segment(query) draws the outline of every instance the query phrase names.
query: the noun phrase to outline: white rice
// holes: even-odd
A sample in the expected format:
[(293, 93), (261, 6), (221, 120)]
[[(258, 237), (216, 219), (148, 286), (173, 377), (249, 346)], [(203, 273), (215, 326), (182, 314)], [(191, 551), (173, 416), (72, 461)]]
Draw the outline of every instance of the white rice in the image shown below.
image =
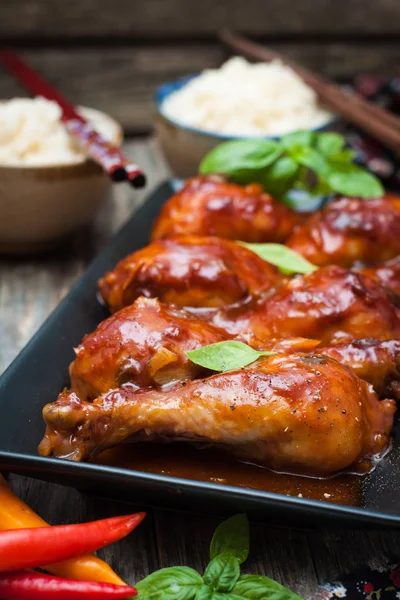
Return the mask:
[[(0, 103), (0, 165), (17, 166), (38, 166), (72, 164), (83, 162), (87, 158), (85, 153), (68, 133), (61, 121), (61, 110), (57, 103), (38, 97), (36, 98), (16, 98)], [(84, 109), (81, 114), (89, 119), (104, 136), (107, 140), (115, 140), (117, 135), (115, 123), (100, 112), (90, 109)]]
[(183, 125), (215, 133), (236, 136), (252, 136), (279, 135), (302, 129), (310, 129), (319, 127), (325, 124), (332, 118), (332, 114), (320, 107), (315, 93), (291, 68), (279, 62), (251, 64), (241, 57), (230, 58), (220, 69), (207, 69), (179, 90), (170, 94), (163, 103), (161, 109), (162, 114), (171, 120)]

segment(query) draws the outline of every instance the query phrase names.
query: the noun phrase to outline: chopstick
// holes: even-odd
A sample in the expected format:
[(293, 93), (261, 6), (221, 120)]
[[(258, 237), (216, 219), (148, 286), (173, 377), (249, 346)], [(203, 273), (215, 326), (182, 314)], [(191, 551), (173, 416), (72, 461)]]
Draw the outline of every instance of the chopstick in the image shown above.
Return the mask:
[(9, 73), (25, 87), (30, 92), (55, 102), (59, 105), (62, 111), (61, 119), (69, 132), (78, 140), (80, 144), (93, 160), (98, 163), (114, 182), (127, 180), (134, 188), (142, 188), (146, 182), (145, 174), (139, 166), (124, 155), (119, 148), (107, 140), (83, 117), (78, 113), (73, 105), (67, 100), (14, 52), (10, 50), (0, 50), (0, 61)]
[(274, 51), (250, 40), (227, 29), (220, 31), (220, 38), (224, 44), (236, 52), (250, 58), (263, 61), (280, 60), (292, 68), (309, 86), (313, 88), (323, 103), (332, 109), (346, 120), (354, 124), (371, 135), (396, 152), (400, 152), (400, 118), (354, 94), (343, 91), (339, 86), (317, 75), (309, 69), (300, 65), (294, 61), (285, 57)]

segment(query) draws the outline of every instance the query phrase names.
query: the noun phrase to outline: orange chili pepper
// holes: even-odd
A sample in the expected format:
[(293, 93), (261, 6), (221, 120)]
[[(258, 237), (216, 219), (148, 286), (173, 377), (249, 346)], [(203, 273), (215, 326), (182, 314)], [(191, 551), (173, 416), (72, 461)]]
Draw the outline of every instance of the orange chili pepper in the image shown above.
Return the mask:
[[(113, 570), (109, 565), (94, 555), (87, 554), (82, 556), (46, 566), (44, 569), (52, 574), (70, 579), (97, 581), (119, 585), (127, 585), (123, 581)], [(27, 505), (11, 491), (4, 478), (0, 474), (0, 530), (44, 527), (49, 525)]]

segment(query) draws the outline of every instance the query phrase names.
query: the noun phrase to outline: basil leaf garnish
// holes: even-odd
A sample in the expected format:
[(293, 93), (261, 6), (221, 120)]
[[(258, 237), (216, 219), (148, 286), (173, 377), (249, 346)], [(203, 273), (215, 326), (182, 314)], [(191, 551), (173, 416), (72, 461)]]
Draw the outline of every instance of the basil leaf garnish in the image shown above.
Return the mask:
[(227, 592), (231, 591), (240, 575), (240, 568), (238, 559), (234, 556), (227, 554), (223, 554), (214, 558), (209, 564), (205, 571), (203, 579), (205, 584), (209, 586), (216, 591), (223, 592)]
[(191, 361), (200, 366), (214, 371), (221, 372), (235, 370), (252, 363), (262, 356), (270, 356), (272, 353), (268, 351), (259, 351), (255, 350), (243, 342), (232, 340), (215, 343), (201, 347), (195, 350), (186, 352), (186, 354)]
[(281, 244), (269, 243), (248, 243), (239, 241), (239, 243), (258, 255), (266, 261), (276, 266), (283, 273), (287, 275), (296, 273), (305, 274), (315, 271), (318, 267), (314, 265), (302, 256), (288, 247)]
[(196, 571), (188, 567), (171, 567), (158, 570), (136, 584), (140, 600), (193, 600), (203, 583), (201, 575)]
[(302, 600), (301, 597), (268, 577), (255, 575), (242, 575), (239, 579), (229, 595), (227, 595), (227, 600)]
[(372, 198), (381, 197), (384, 193), (384, 189), (381, 183), (375, 176), (361, 168), (353, 164), (338, 163), (334, 164), (331, 163), (331, 170), (327, 177), (327, 181), (333, 190), (342, 194), (353, 196), (358, 196), (368, 198)]
[(255, 181), (254, 177), (256, 173), (273, 163), (278, 157), (282, 151), (282, 147), (278, 142), (271, 140), (241, 140), (222, 143), (208, 153), (202, 161), (199, 168), (200, 174), (221, 173), (227, 174), (239, 183), (248, 183)]
[(246, 514), (238, 514), (222, 522), (217, 528), (213, 536), (210, 547), (210, 556), (211, 560), (220, 555), (232, 555), (238, 560), (239, 564), (243, 563), (248, 557), (250, 543), (249, 538), (249, 524)]
[(327, 196), (335, 192), (352, 196), (367, 197), (377, 197), (383, 195), (383, 188), (379, 180), (371, 173), (354, 164), (354, 153), (350, 150), (345, 149), (345, 138), (337, 133), (301, 131), (281, 136), (279, 141), (263, 139), (236, 140), (223, 143), (212, 150), (205, 156), (200, 165), (200, 174), (220, 173), (225, 174), (238, 183), (245, 184), (255, 182), (261, 184), (265, 190), (283, 202), (287, 201), (287, 196), (290, 191), (300, 189), (307, 191), (311, 195), (319, 195), (322, 189)]

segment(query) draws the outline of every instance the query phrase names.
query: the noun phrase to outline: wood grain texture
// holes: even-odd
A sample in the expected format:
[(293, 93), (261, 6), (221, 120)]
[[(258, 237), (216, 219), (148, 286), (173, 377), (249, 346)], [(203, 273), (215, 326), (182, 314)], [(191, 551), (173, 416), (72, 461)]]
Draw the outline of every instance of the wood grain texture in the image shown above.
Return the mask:
[(37, 39), (47, 36), (53, 38), (99, 37), (103, 36), (128, 37), (140, 36), (148, 38), (161, 37), (168, 38), (213, 35), (220, 27), (229, 26), (250, 33), (278, 35), (286, 34), (349, 34), (353, 35), (380, 34), (398, 34), (400, 25), (400, 6), (398, 0), (303, 0), (297, 3), (290, 0), (248, 0), (244, 2), (240, 0), (204, 0), (198, 3), (187, 0), (97, 0), (71, 0), (67, 3), (51, 0), (3, 0), (1, 8), (0, 35), (3, 39), (27, 36)]
[[(22, 54), (74, 103), (96, 107), (109, 113), (120, 121), (128, 133), (147, 132), (152, 128), (154, 110), (153, 97), (157, 86), (166, 81), (211, 67), (216, 67), (229, 57), (226, 51), (216, 43), (196, 43), (180, 44), (169, 44), (110, 47), (104, 46), (89, 47), (77, 45), (67, 49), (55, 47), (27, 50), (21, 47)], [(391, 75), (397, 73), (400, 60), (400, 42), (394, 42), (378, 45), (366, 43), (321, 43), (293, 44), (285, 43), (273, 43), (273, 48), (318, 71), (332, 77), (343, 77), (365, 72)], [(27, 94), (11, 77), (0, 70), (0, 99)]]
[[(142, 140), (126, 144), (126, 150), (137, 158), (149, 175), (149, 187), (143, 192), (132, 192), (128, 186), (116, 186), (114, 198), (100, 215), (91, 228), (72, 237), (68, 247), (48, 255), (21, 258), (1, 257), (0, 265), (0, 373), (27, 341), (85, 268), (88, 263), (157, 183), (166, 177), (167, 171), (153, 141)], [(371, 532), (335, 529), (315, 530), (279, 528), (261, 524), (253, 524), (251, 535), (251, 553), (243, 571), (268, 575), (293, 589), (307, 599), (319, 583), (334, 579), (368, 564), (379, 565), (400, 561), (400, 532)], [(149, 509), (146, 521), (127, 539), (99, 552), (127, 582), (133, 584), (157, 568), (182, 564), (194, 567), (202, 572), (207, 562), (209, 542), (218, 520), (211, 517)], [(78, 522), (120, 514), (143, 508), (88, 496), (71, 489), (12, 475), (10, 479), (14, 490), (51, 524)]]

